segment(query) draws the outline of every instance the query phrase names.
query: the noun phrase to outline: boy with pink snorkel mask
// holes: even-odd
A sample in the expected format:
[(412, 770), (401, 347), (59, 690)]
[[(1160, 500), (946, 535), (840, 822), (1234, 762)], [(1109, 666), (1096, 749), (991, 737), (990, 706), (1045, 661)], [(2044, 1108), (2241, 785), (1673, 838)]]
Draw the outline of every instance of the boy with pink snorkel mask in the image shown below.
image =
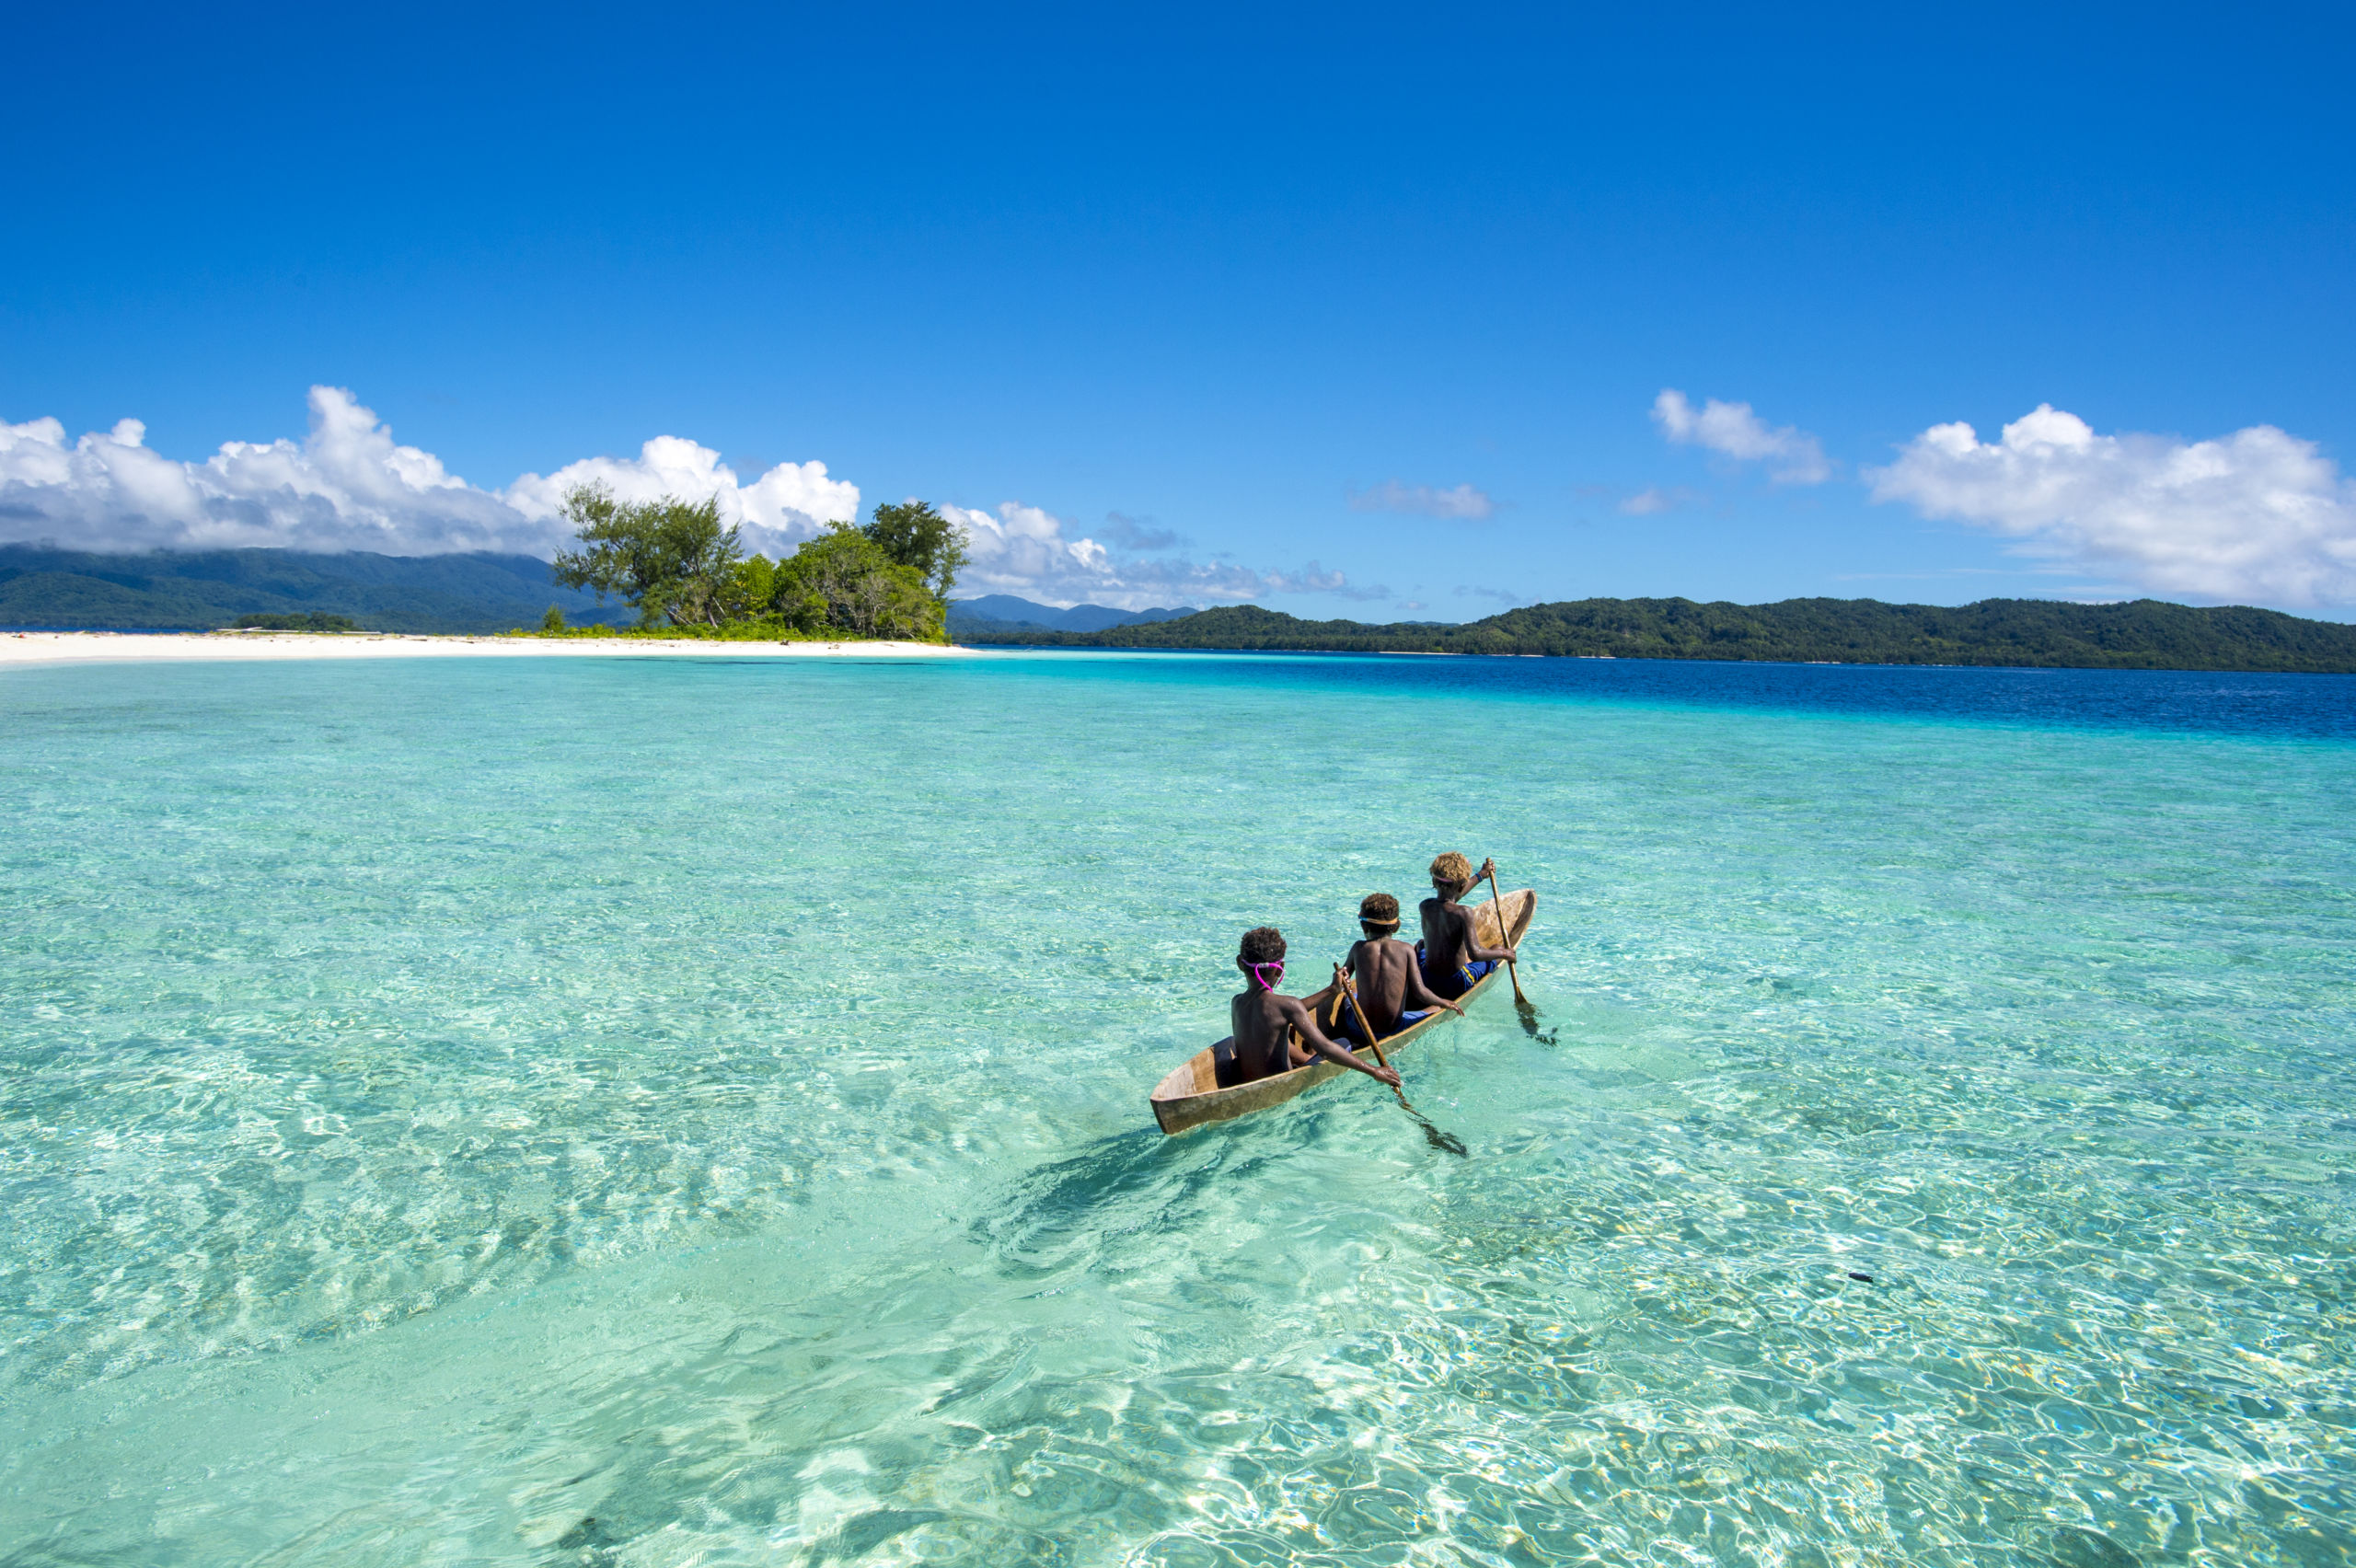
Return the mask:
[[(1230, 1001), (1231, 1037), (1229, 1058), (1218, 1061), (1219, 1084), (1223, 1087), (1280, 1074), (1322, 1058), (1365, 1073), (1390, 1086), (1398, 1086), (1398, 1075), (1385, 1066), (1358, 1060), (1347, 1048), (1326, 1037), (1311, 1010), (1299, 999), (1276, 991), (1284, 971), (1286, 942), (1278, 930), (1263, 926), (1244, 933), (1236, 963), (1247, 977), (1245, 989)], [(1292, 1043), (1295, 1035), (1309, 1047), (1305, 1052)]]

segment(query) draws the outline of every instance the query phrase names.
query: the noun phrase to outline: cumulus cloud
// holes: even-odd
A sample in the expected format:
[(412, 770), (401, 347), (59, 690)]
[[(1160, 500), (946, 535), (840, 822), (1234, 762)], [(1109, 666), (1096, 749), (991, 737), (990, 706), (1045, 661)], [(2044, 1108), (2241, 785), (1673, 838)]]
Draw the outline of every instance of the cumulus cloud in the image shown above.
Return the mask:
[(738, 525), (746, 548), (780, 558), (833, 522), (850, 522), (858, 516), (860, 493), (853, 483), (830, 478), (824, 462), (780, 463), (745, 486), (717, 452), (683, 438), (661, 435), (643, 444), (636, 460), (601, 456), (576, 461), (544, 478), (534, 473), (522, 476), (503, 492), (509, 502), (529, 518), (552, 518), (569, 490), (584, 483), (604, 483), (624, 501), (652, 501), (668, 493), (699, 501), (717, 496), (722, 522)]
[(2122, 576), (2144, 591), (2213, 599), (2304, 606), (2356, 603), (2356, 487), (2311, 443), (2264, 424), (2199, 443), (2150, 434), (2100, 435), (2073, 415), (2043, 404), (1984, 444), (1968, 422), (1937, 425), (1913, 438), (1888, 467), (1865, 473), (1875, 500), (1906, 502), (1929, 517), (1960, 520), (2018, 541), (2018, 552)]
[(1766, 463), (1771, 479), (1777, 483), (1817, 484), (1830, 478), (1832, 470), (1817, 436), (1790, 426), (1772, 428), (1758, 417), (1750, 404), (1708, 399), (1697, 412), (1681, 391), (1664, 388), (1656, 398), (1651, 416), (1669, 442), (1697, 445), (1734, 459)]
[(303, 441), (229, 442), (202, 463), (170, 459), (144, 446), (145, 426), (133, 419), (68, 444), (63, 424), (52, 417), (0, 426), (0, 540), (48, 539), (68, 548), (102, 551), (284, 547), (320, 551), (365, 550), (398, 556), (491, 549), (549, 557), (570, 536), (555, 515), (564, 490), (576, 481), (603, 479), (628, 499), (648, 499), (666, 491), (699, 500), (717, 495), (725, 519), (745, 524), (747, 545), (777, 552), (830, 522), (857, 515), (857, 487), (829, 478), (822, 463), (781, 464), (745, 486), (711, 450), (670, 435), (647, 442), (637, 459), (586, 458), (547, 477), (526, 474), (503, 491), (473, 487), (422, 449), (396, 444), (387, 427), (347, 389), (321, 386), (309, 390), (310, 432)]
[(1408, 486), (1394, 478), (1351, 495), (1349, 504), (1357, 511), (1402, 513), (1451, 520), (1480, 521), (1493, 516), (1496, 508), (1491, 497), (1468, 482), (1445, 490), (1426, 485)]
[(496, 496), (447, 473), (437, 458), (415, 447), (398, 445), (374, 415), (341, 389), (319, 386), (309, 393), (311, 432), (304, 442), (226, 443), (210, 458), (196, 464), (167, 458), (146, 447), (142, 421), (129, 419), (68, 444), (63, 425), (53, 418), (0, 426), (0, 536), (20, 539), (50, 536), (62, 545), (101, 551), (290, 546), (318, 550), (367, 549), (396, 555), (530, 548), (544, 554), (547, 532)]
[(1355, 590), (1341, 571), (1327, 571), (1313, 560), (1299, 573), (1259, 571), (1231, 563), (1138, 559), (1116, 555), (1093, 537), (1068, 537), (1065, 522), (1041, 508), (1008, 501), (992, 512), (944, 503), (938, 509), (964, 531), (971, 558), (958, 582), (961, 591), (1005, 593), (1062, 606), (1085, 602), (1128, 609), (1173, 606), (1179, 604), (1249, 600), (1271, 594), (1387, 594), (1387, 590)]

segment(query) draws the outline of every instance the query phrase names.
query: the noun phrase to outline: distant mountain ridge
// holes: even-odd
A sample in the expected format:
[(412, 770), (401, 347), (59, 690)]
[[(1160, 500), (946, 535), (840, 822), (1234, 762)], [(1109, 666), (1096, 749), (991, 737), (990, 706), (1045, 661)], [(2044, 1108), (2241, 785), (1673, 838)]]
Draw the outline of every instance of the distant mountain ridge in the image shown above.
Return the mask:
[(1675, 599), (1563, 601), (1529, 606), (1460, 626), (1310, 621), (1253, 606), (1226, 606), (1150, 624), (1135, 624), (1091, 633), (976, 634), (968, 640), (1144, 648), (1372, 652), (1437, 652), (1704, 660), (2356, 674), (2356, 627), (2244, 606), (2200, 608), (2146, 599), (2104, 605), (2034, 600), (1987, 600), (1961, 606), (1892, 605), (1872, 600), (1797, 599), (1757, 606)]
[(1191, 607), (1125, 611), (1091, 604), (1060, 609), (1012, 595), (994, 594), (951, 602), (948, 607), (948, 628), (953, 638), (968, 631), (992, 635), (1025, 628), (1086, 634), (1133, 625), (1156, 623), (1198, 613)]
[(69, 551), (43, 546), (0, 545), (0, 627), (75, 629), (204, 629), (228, 626), (243, 615), (325, 613), (349, 616), (366, 629), (448, 633), (488, 632), (537, 624), (552, 603), (576, 624), (628, 622), (636, 618), (627, 607), (554, 584), (548, 562), (527, 556), (483, 553), (398, 558), (364, 552), (321, 554), (272, 548), (122, 555)]
[[(1462, 625), (1310, 621), (1253, 606), (1126, 611), (1089, 604), (1063, 609), (997, 594), (949, 605), (949, 633), (962, 642), (1150, 648), (1426, 652), (1914, 664), (1956, 664), (2356, 674), (2356, 628), (2244, 606), (2200, 608), (2151, 600), (2093, 605), (2034, 600), (1988, 600), (1962, 606), (1893, 605), (1872, 600), (1796, 599), (1756, 606), (1676, 599), (1594, 599), (1532, 605)], [(481, 553), (416, 557), (260, 549), (115, 555), (0, 544), (0, 628), (173, 630), (226, 627), (247, 614), (348, 616), (368, 630), (465, 633), (536, 625), (551, 603), (577, 624), (630, 622), (632, 611), (554, 584), (548, 563), (534, 557)]]

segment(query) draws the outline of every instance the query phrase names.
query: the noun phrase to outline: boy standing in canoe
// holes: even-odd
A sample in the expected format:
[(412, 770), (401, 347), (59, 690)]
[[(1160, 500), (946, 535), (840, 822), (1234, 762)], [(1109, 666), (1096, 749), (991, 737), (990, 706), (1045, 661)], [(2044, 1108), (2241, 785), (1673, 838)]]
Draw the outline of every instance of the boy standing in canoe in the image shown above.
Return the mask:
[(1492, 949), (1481, 946), (1475, 939), (1472, 915), (1458, 902), (1481, 876), (1489, 874), (1491, 862), (1485, 861), (1477, 874), (1464, 855), (1451, 850), (1436, 858), (1429, 868), (1436, 896), (1424, 900), (1419, 907), (1424, 940), (1421, 943), (1423, 980), (1434, 994), (1451, 999), (1465, 994), (1478, 979), (1491, 972), (1498, 963), (1517, 959), (1518, 951), (1509, 946)]
[[(1244, 991), (1231, 999), (1232, 1077), (1225, 1069), (1219, 1073), (1220, 1087), (1276, 1076), (1320, 1057), (1361, 1072), (1396, 1088), (1399, 1076), (1386, 1066), (1359, 1061), (1348, 1049), (1325, 1036), (1311, 1009), (1300, 1000), (1274, 990), (1283, 974), (1287, 945), (1279, 931), (1264, 926), (1244, 933), (1236, 963), (1248, 978)], [(1296, 1061), (1292, 1039), (1295, 1033), (1311, 1048)]]
[(1385, 1039), (1441, 1008), (1462, 1013), (1453, 1001), (1434, 993), (1424, 980), (1414, 948), (1394, 939), (1400, 925), (1399, 902), (1391, 894), (1378, 892), (1362, 899), (1359, 919), (1364, 939), (1352, 947), (1343, 967), (1352, 976), (1357, 998), (1365, 1007), (1368, 1017), (1362, 1023), (1345, 999), (1340, 1002), (1338, 1016), (1345, 1031), (1354, 1037), (1363, 1035), (1370, 1025), (1377, 1039)]

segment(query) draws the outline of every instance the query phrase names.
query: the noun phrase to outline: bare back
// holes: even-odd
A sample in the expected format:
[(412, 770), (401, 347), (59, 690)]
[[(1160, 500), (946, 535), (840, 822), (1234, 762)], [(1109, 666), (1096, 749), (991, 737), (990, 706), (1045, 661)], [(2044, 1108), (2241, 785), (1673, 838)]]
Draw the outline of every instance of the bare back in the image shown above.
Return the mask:
[(1471, 916), (1460, 904), (1436, 896), (1423, 900), (1418, 909), (1425, 948), (1424, 974), (1428, 977), (1454, 975), (1471, 959)]
[(1423, 990), (1416, 974), (1415, 951), (1408, 943), (1390, 939), (1369, 939), (1354, 945), (1345, 966), (1350, 971), (1358, 995), (1379, 1038), (1396, 1032), (1412, 998)]
[(1283, 1003), (1291, 1002), (1291, 1011), (1301, 1011), (1299, 1001), (1256, 986), (1230, 999), (1230, 1022), (1239, 1081), (1249, 1081), (1287, 1072), (1293, 1067), (1291, 1040), (1292, 1021)]

